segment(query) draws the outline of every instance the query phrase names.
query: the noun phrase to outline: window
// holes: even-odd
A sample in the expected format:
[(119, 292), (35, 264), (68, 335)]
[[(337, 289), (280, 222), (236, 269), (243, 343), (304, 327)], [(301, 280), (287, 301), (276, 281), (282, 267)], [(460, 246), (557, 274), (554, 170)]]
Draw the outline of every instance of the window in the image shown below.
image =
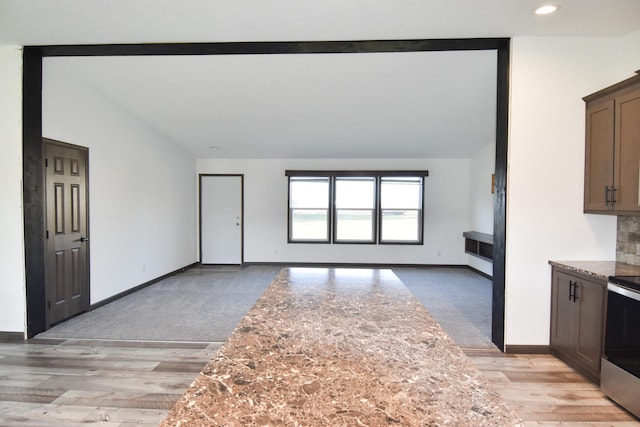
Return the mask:
[(399, 242), (419, 242), (421, 238), (422, 222), (422, 196), (423, 192), (422, 177), (382, 177), (380, 186), (381, 214), (380, 241), (384, 243)]
[(289, 216), (288, 241), (292, 243), (354, 243), (377, 244), (423, 244), (423, 183), (428, 171), (286, 171), (289, 181)]
[(375, 198), (376, 181), (374, 177), (363, 178), (355, 177), (351, 178), (335, 177), (335, 242), (356, 242), (375, 243), (374, 233), (375, 227)]
[(289, 181), (289, 241), (304, 241), (329, 242), (329, 209), (330, 181), (328, 177), (291, 177)]

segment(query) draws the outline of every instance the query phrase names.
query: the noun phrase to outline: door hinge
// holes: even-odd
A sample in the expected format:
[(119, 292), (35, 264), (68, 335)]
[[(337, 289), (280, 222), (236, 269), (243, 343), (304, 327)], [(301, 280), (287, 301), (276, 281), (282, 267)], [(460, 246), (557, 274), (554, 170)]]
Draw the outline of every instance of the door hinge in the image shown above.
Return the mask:
[(45, 158), (45, 163), (44, 161), (45, 165), (45, 168), (49, 167), (48, 166), (48, 158)]
[(49, 239), (49, 232), (50, 231), (46, 230), (46, 239)]
[(48, 306), (49, 311), (51, 308), (50, 300), (48, 300), (47, 304)]

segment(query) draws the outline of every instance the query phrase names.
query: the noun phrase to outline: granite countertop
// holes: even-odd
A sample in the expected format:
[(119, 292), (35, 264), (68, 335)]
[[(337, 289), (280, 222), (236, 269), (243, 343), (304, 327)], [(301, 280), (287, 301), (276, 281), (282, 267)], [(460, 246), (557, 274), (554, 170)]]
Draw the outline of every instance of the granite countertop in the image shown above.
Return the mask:
[(609, 276), (640, 276), (640, 266), (622, 263), (614, 261), (548, 261), (551, 265), (565, 270), (582, 274), (606, 281)]
[(377, 426), (395, 425), (408, 426), (507, 426), (522, 425), (521, 419), (498, 395), (462, 351), (394, 274), (390, 270), (362, 269), (284, 268), (163, 421), (162, 426), (208, 425)]

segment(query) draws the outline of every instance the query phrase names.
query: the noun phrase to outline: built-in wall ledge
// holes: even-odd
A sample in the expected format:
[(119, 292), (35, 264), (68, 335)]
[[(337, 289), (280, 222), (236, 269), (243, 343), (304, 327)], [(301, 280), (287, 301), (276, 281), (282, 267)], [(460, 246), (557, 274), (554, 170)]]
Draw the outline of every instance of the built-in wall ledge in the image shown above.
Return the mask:
[(462, 233), (465, 240), (465, 252), (469, 254), (485, 260), (491, 262), (493, 258), (493, 235), (491, 234), (474, 231), (467, 231)]

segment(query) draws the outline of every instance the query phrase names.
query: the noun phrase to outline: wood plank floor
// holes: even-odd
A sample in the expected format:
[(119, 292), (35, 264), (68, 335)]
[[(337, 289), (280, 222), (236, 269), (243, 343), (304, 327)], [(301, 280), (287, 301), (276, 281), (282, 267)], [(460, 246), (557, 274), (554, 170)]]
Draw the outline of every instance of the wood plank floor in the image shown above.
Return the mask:
[(463, 349), (483, 374), (492, 384), (509, 405), (517, 411), (527, 426), (560, 426), (567, 427), (608, 426), (636, 426), (640, 425), (637, 419), (605, 397), (597, 386), (591, 383), (563, 362), (552, 355), (516, 355), (504, 354), (497, 350), (482, 350)]
[(17, 343), (0, 343), (0, 426), (66, 426), (86, 423), (107, 426), (157, 426), (222, 343), (190, 343), (60, 340), (36, 340), (27, 344)]
[[(221, 344), (70, 340), (35, 340), (28, 343), (0, 343), (0, 426), (66, 426), (80, 424), (92, 424), (104, 426), (156, 426), (182, 394)], [(638, 420), (606, 399), (597, 388), (556, 358), (549, 355), (505, 355), (496, 350), (479, 350), (465, 349), (468, 355), (504, 398), (523, 418), (526, 426), (640, 426)]]

